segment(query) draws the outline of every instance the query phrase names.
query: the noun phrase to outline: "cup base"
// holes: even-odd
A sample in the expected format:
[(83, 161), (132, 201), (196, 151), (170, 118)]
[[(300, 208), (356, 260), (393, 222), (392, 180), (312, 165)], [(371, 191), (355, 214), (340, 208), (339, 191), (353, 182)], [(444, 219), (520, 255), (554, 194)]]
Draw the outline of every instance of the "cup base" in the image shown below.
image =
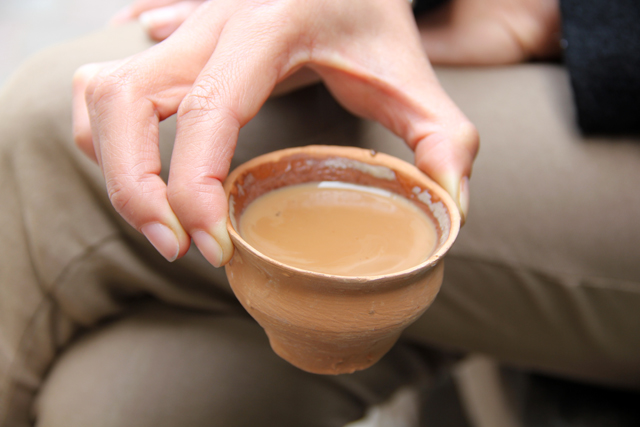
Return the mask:
[(313, 344), (307, 340), (281, 336), (265, 329), (271, 346), (275, 353), (296, 367), (310, 373), (329, 375), (348, 374), (368, 368), (376, 363), (390, 350), (400, 337), (400, 332), (371, 342), (370, 341), (354, 344), (353, 342), (347, 343), (334, 340), (329, 342), (313, 340)]

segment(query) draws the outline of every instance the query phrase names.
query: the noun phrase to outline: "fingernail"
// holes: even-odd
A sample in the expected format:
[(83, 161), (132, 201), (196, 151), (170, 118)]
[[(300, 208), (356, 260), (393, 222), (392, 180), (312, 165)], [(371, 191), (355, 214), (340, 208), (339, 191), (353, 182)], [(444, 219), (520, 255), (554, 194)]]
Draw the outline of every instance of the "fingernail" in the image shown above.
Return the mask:
[(234, 247), (227, 230), (226, 219), (217, 224), (212, 228), (210, 233), (200, 230), (194, 232), (191, 236), (194, 242), (205, 258), (214, 266), (219, 267), (230, 261), (234, 251)]
[(108, 24), (112, 26), (116, 26), (124, 23), (132, 19), (131, 6), (125, 6), (113, 15), (110, 19)]
[(154, 28), (166, 25), (172, 22), (177, 19), (177, 14), (174, 7), (169, 6), (148, 11), (141, 14), (138, 19), (141, 24), (146, 30), (150, 30)]
[(227, 218), (215, 225), (212, 230), (215, 239), (219, 243), (223, 250), (222, 264), (229, 262), (234, 252), (234, 247), (228, 232), (227, 229)]
[(462, 179), (460, 183), (458, 199), (458, 206), (460, 210), (461, 214), (461, 225), (465, 225), (464, 224), (468, 215), (470, 195), (469, 190), (469, 178), (465, 176)]
[(460, 179), (456, 174), (452, 173), (448, 173), (440, 178), (439, 183), (455, 201), (458, 205), (458, 199), (459, 191), (461, 183), (460, 184)]
[(449, 173), (441, 178), (440, 185), (449, 193), (459, 209), (461, 217), (461, 226), (465, 223), (469, 202), (469, 186), (467, 176), (460, 179), (458, 175), (453, 173)]
[(217, 241), (208, 233), (199, 229), (191, 235), (194, 242), (207, 261), (216, 267), (222, 266), (223, 260), (223, 250)]
[(173, 231), (164, 225), (159, 223), (150, 223), (145, 225), (141, 229), (141, 231), (150, 242), (158, 251), (162, 255), (170, 262), (172, 262), (176, 260), (179, 253), (179, 244), (176, 236)]

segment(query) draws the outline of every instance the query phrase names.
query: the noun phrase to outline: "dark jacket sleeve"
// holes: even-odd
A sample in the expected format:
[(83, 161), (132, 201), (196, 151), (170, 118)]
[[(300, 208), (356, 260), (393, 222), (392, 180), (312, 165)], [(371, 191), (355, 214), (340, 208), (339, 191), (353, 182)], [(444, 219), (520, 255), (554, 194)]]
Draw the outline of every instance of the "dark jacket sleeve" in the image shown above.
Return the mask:
[(413, 11), (416, 16), (434, 9), (446, 3), (451, 0), (412, 0)]
[(569, 71), (580, 126), (585, 133), (640, 133), (640, 0), (560, 0), (562, 19), (564, 58)]

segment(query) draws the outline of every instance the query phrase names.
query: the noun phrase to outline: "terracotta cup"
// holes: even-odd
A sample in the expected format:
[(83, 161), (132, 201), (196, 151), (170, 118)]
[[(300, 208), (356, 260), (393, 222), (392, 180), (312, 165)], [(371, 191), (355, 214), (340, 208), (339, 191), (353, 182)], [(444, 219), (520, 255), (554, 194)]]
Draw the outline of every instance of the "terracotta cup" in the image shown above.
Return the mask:
[[(226, 273), (233, 290), (244, 307), (267, 332), (273, 351), (292, 364), (308, 372), (324, 374), (350, 373), (373, 365), (394, 345), (403, 330), (423, 313), (434, 299), (442, 283), (443, 271), (442, 258), (454, 242), (460, 227), (460, 216), (454, 202), (444, 190), (412, 165), (391, 156), (353, 147), (323, 146), (308, 146), (273, 152), (256, 158), (236, 168), (229, 176), (224, 185), (229, 202), (230, 215), (227, 227), (235, 247), (233, 258), (226, 267)], [(438, 235), (436, 249), (428, 259), (411, 269), (391, 274), (357, 277), (331, 275), (308, 271), (286, 265), (261, 253), (249, 245), (239, 234), (237, 225), (244, 210), (254, 199), (268, 192), (285, 186), (318, 181), (340, 181), (382, 188), (401, 195), (412, 201), (435, 222)]]

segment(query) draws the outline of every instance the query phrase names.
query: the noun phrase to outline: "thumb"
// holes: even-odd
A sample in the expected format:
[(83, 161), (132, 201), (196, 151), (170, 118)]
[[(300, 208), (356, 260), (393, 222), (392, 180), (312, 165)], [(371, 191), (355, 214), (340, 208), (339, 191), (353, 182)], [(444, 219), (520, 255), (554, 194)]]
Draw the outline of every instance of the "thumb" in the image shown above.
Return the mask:
[(469, 206), (468, 181), (473, 163), (479, 147), (479, 139), (475, 127), (449, 97), (440, 84), (423, 50), (419, 33), (408, 8), (384, 2), (379, 4), (379, 14), (370, 13), (366, 22), (361, 22), (362, 32), (346, 35), (352, 39), (348, 44), (339, 40), (329, 39), (326, 43), (330, 48), (325, 50), (320, 42), (314, 53), (314, 61), (310, 67), (319, 74), (338, 101), (352, 112), (360, 116), (377, 121), (405, 140), (415, 153), (416, 165), (445, 189), (457, 203), (462, 218), (466, 218)]
[(466, 221), (469, 210), (469, 181), (473, 161), (477, 153), (479, 145), (479, 139), (477, 131), (471, 123), (462, 121), (455, 129), (448, 129), (438, 132), (434, 132), (419, 140), (414, 149), (416, 166), (428, 175), (444, 188), (453, 198), (460, 211), (462, 224)]
[[(463, 223), (468, 213), (469, 205), (469, 180), (473, 162), (479, 149), (479, 137), (475, 127), (458, 108), (443, 90), (430, 68), (423, 68), (423, 73), (410, 72), (406, 75), (397, 77), (380, 75), (372, 76), (365, 72), (360, 73), (352, 68), (348, 70), (315, 66), (331, 91), (342, 104), (351, 111), (363, 117), (376, 120), (405, 140), (414, 151), (416, 166), (438, 183), (452, 196), (460, 211)], [(408, 81), (413, 83), (411, 85), (401, 84)]]

